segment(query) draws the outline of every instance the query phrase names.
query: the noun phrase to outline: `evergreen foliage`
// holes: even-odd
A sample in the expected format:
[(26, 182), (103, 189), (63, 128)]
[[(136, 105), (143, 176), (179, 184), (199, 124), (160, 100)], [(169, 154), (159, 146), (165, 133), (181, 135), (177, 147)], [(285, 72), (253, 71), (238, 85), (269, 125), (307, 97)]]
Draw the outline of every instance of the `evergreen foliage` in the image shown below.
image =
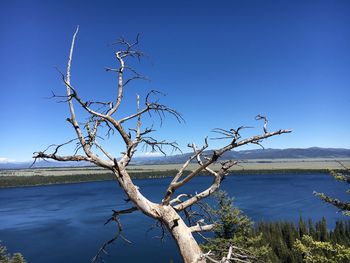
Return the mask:
[(0, 243), (0, 263), (26, 263), (26, 262), (23, 256), (19, 253), (14, 253), (12, 257), (7, 251), (7, 249), (4, 245), (3, 247)]
[(14, 253), (12, 259), (11, 258), (11, 263), (24, 263), (26, 262), (23, 256), (21, 255), (23, 254), (18, 253)]
[[(340, 246), (339, 249), (343, 247), (346, 248), (350, 246), (350, 221), (345, 222), (341, 221), (336, 222), (335, 228), (332, 230), (327, 230), (327, 223), (325, 218), (318, 222), (314, 223), (309, 219), (307, 224), (301, 217), (297, 225), (289, 222), (259, 222), (254, 228), (254, 235), (262, 235), (262, 245), (269, 245), (271, 249), (268, 257), (270, 262), (277, 263), (281, 262), (286, 263), (303, 262), (303, 255), (301, 250), (296, 250), (295, 247), (296, 242), (302, 240), (304, 236), (307, 236), (318, 242), (322, 242)], [(317, 251), (311, 249), (310, 253)]]
[(350, 262), (350, 248), (336, 243), (334, 244), (330, 242), (316, 241), (310, 236), (304, 235), (301, 240), (296, 240), (294, 246), (294, 251), (298, 254), (302, 254), (302, 262), (309, 263), (346, 263)]
[[(216, 195), (217, 205), (212, 208), (211, 213), (216, 221), (217, 225), (214, 231), (214, 236), (208, 239), (202, 246), (204, 251), (210, 251), (215, 255), (215, 259), (220, 259), (227, 254), (228, 246), (233, 245), (242, 248), (255, 258), (248, 262), (281, 263), (300, 263), (304, 262), (313, 263), (318, 263), (325, 262), (330, 263), (337, 262), (341, 263), (346, 262), (350, 262), (348, 255), (350, 244), (350, 221), (338, 221), (332, 231), (327, 228), (327, 222), (325, 218), (315, 223), (310, 219), (307, 221), (300, 217), (298, 224), (280, 221), (278, 222), (260, 222), (255, 224), (237, 208), (233, 207), (233, 199), (228, 197), (226, 193), (221, 191)], [(324, 257), (328, 257), (331, 261), (321, 261)]]
[[(336, 198), (331, 197), (323, 193), (315, 192), (313, 193), (318, 196), (324, 201), (331, 204), (336, 207), (344, 213), (345, 215), (350, 216), (350, 202), (346, 201), (343, 201)], [(335, 179), (341, 182), (350, 183), (350, 170), (341, 163), (339, 163), (343, 166), (344, 170), (336, 171), (333, 170), (329, 172)], [(348, 189), (346, 193), (350, 193), (350, 189)]]
[(233, 206), (234, 199), (229, 197), (227, 193), (223, 191), (219, 191), (213, 195), (217, 202), (217, 206), (208, 207), (208, 209), (216, 223), (216, 227), (214, 229), (214, 237), (206, 239), (206, 242), (202, 246), (203, 251), (211, 251), (215, 259), (219, 260), (226, 256), (229, 248), (232, 245), (240, 249), (245, 256), (250, 258), (250, 262), (267, 262), (267, 256), (269, 252), (269, 246), (261, 244), (262, 240), (262, 235), (253, 235), (253, 222), (237, 208)]
[[(102, 181), (110, 181), (116, 179), (112, 173), (107, 172), (100, 174), (85, 174), (63, 175), (48, 175), (20, 176), (0, 176), (0, 188), (15, 187), (29, 186), (44, 185), (61, 184), (72, 183), (89, 182)], [(147, 171), (135, 172), (131, 171), (130, 174), (132, 178), (136, 179), (157, 178), (174, 177), (178, 171), (176, 170), (167, 170), (165, 171)], [(189, 170), (184, 172), (185, 175), (189, 173)]]

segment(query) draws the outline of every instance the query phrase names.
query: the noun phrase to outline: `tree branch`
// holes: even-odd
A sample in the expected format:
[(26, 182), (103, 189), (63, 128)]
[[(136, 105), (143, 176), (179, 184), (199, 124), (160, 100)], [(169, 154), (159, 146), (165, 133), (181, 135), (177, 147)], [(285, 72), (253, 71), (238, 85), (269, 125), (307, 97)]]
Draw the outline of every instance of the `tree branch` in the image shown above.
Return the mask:
[[(210, 165), (217, 161), (224, 153), (240, 146), (260, 141), (267, 138), (272, 136), (292, 132), (288, 130), (279, 130), (271, 133), (266, 133), (262, 135), (256, 136), (237, 142), (235, 142), (235, 139), (228, 145), (218, 150), (215, 150), (212, 155), (208, 158), (206, 162), (202, 163), (197, 169), (193, 171), (182, 180), (177, 182), (171, 182), (168, 188), (167, 195), (171, 195), (174, 191), (187, 183)], [(221, 171), (212, 173), (214, 175), (214, 179), (212, 185), (208, 188), (200, 193), (197, 194), (191, 198), (173, 207), (178, 211), (182, 210), (192, 205), (198, 201), (210, 195), (217, 190), (221, 182), (223, 177), (231, 167), (238, 162), (234, 160), (230, 160), (222, 163)]]
[[(241, 140), (240, 130), (247, 127), (242, 126), (236, 129), (227, 130), (219, 128), (212, 130), (221, 136), (213, 139), (226, 139), (230, 141), (223, 147), (215, 150), (207, 157), (203, 158), (202, 154), (208, 147), (207, 137), (202, 148), (198, 148), (194, 143), (187, 145), (193, 150), (193, 155), (185, 162), (171, 182), (168, 187), (161, 204), (154, 203), (145, 197), (134, 183), (126, 168), (138, 147), (150, 147), (152, 151), (159, 151), (166, 155), (165, 147), (171, 147), (173, 151), (180, 150), (177, 143), (164, 140), (159, 140), (149, 135), (154, 131), (152, 127), (143, 129), (141, 119), (147, 113), (152, 117), (153, 113), (159, 117), (161, 126), (165, 115), (172, 115), (180, 122), (184, 121), (180, 113), (159, 102), (153, 95), (162, 95), (157, 91), (151, 90), (145, 98), (145, 106), (140, 107), (140, 97), (137, 96), (137, 112), (125, 117), (113, 117), (121, 105), (125, 86), (135, 79), (145, 79), (145, 77), (125, 64), (130, 57), (139, 59), (143, 56), (142, 52), (136, 49), (139, 42), (139, 34), (134, 42), (129, 42), (122, 38), (117, 43), (122, 45), (122, 50), (116, 51), (115, 55), (118, 65), (118, 69), (106, 69), (117, 73), (117, 89), (113, 102), (85, 101), (79, 97), (78, 93), (71, 84), (71, 69), (74, 47), (79, 27), (77, 27), (72, 40), (68, 60), (66, 77), (61, 73), (62, 78), (66, 88), (66, 94), (65, 98), (69, 108), (70, 116), (67, 120), (72, 126), (76, 134), (78, 143), (74, 155), (62, 156), (58, 154), (61, 147), (73, 141), (58, 145), (51, 145), (44, 151), (34, 152), (34, 163), (38, 158), (62, 161), (88, 161), (112, 171), (121, 188), (123, 189), (129, 200), (133, 202), (134, 207), (119, 211), (113, 211), (113, 215), (106, 223), (113, 221), (117, 224), (117, 233), (112, 239), (104, 243), (93, 260), (95, 261), (99, 258), (101, 253), (106, 253), (105, 248), (119, 237), (129, 242), (121, 233), (123, 229), (118, 216), (139, 210), (144, 214), (160, 222), (169, 230), (176, 241), (185, 262), (204, 262), (200, 259), (201, 249), (191, 233), (211, 230), (214, 224), (203, 224), (205, 218), (209, 223), (213, 221), (200, 211), (193, 209), (193, 204), (201, 205), (200, 200), (210, 195), (218, 189), (222, 180), (232, 166), (238, 163), (234, 160), (223, 161), (219, 170), (214, 170), (209, 166), (219, 161), (224, 153), (241, 146), (249, 144), (261, 145), (262, 140), (272, 136), (291, 132), (287, 130), (281, 130), (269, 133), (267, 129), (267, 118), (260, 115), (256, 116), (257, 120), (264, 119), (264, 134)], [(121, 137), (126, 149), (118, 160), (103, 148), (98, 141), (101, 129), (107, 128), (107, 138), (112, 132), (117, 131)], [(181, 194), (172, 199), (173, 193), (181, 187), (188, 183), (204, 170), (213, 176), (213, 182), (208, 188), (194, 195), (186, 194)], [(83, 109), (89, 115), (85, 123), (79, 123), (75, 112), (74, 103)], [(231, 247), (227, 255), (227, 260), (236, 259), (243, 262), (249, 258), (241, 257), (240, 252)], [(192, 161), (197, 161), (198, 167), (188, 173), (184, 171)], [(136, 120), (136, 127), (130, 128), (123, 123), (131, 120)], [(178, 211), (183, 211), (189, 223), (187, 226)], [(105, 157), (100, 157), (92, 151), (102, 152)], [(55, 147), (52, 153), (45, 153), (50, 147)], [(77, 154), (81, 148), (85, 156)], [(124, 80), (126, 72), (128, 79)]]
[(123, 230), (122, 225), (119, 218), (120, 215), (125, 214), (131, 213), (138, 210), (138, 208), (136, 207), (133, 207), (119, 211), (113, 210), (113, 214), (111, 218), (106, 221), (105, 225), (112, 221), (116, 223), (117, 228), (117, 232), (113, 237), (113, 238), (105, 242), (98, 251), (97, 253), (92, 260), (93, 263), (102, 258), (101, 254), (104, 253), (104, 254), (108, 254), (106, 250), (107, 246), (111, 244), (115, 241), (120, 237), (121, 238), (127, 243), (131, 244), (131, 242), (127, 239), (126, 239), (122, 233)]
[(85, 141), (84, 137), (77, 121), (73, 103), (71, 99), (72, 93), (71, 84), (70, 86), (71, 72), (71, 65), (75, 42), (76, 37), (79, 30), (79, 26), (78, 26), (73, 36), (68, 60), (67, 69), (66, 82), (65, 80), (68, 100), (69, 109), (71, 114), (70, 122), (72, 125), (81, 143), (86, 154), (89, 156), (91, 155), (90, 149), (89, 148)]
[(211, 231), (215, 226), (215, 224), (203, 225), (197, 223), (197, 225), (193, 226), (190, 227), (191, 232), (196, 232)]
[[(202, 153), (208, 146), (207, 139), (205, 139), (205, 143), (203, 147), (199, 150), (195, 149), (195, 153), (187, 160), (179, 171), (173, 179), (168, 188), (164, 197), (161, 204), (168, 205), (175, 188), (172, 186), (176, 184), (183, 174), (183, 173), (190, 163)], [(193, 144), (189, 144), (188, 147), (192, 148), (195, 147), (194, 142)]]
[(54, 154), (47, 154), (43, 152), (35, 152), (33, 156), (33, 158), (38, 159), (52, 159), (58, 161), (92, 161), (92, 159), (88, 157), (80, 155), (65, 156), (61, 156)]

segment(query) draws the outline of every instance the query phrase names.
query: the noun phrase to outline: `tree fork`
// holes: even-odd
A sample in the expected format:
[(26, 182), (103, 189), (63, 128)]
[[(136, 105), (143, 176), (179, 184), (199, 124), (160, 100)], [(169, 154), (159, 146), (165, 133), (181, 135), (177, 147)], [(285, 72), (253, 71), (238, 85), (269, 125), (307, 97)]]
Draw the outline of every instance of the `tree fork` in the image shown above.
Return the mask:
[[(66, 90), (65, 101), (68, 105), (70, 116), (68, 120), (75, 132), (76, 138), (60, 145), (50, 145), (46, 150), (33, 153), (34, 163), (38, 159), (50, 159), (58, 161), (87, 161), (113, 172), (120, 186), (134, 206), (129, 212), (138, 210), (150, 217), (163, 223), (174, 239), (185, 263), (201, 263), (206, 262), (206, 257), (201, 250), (198, 243), (193, 236), (194, 232), (206, 231), (211, 230), (214, 224), (203, 224), (204, 218), (193, 225), (190, 219), (187, 225), (179, 213), (184, 210), (187, 217), (186, 209), (196, 204), (216, 191), (219, 187), (222, 179), (233, 165), (237, 164), (237, 160), (218, 162), (224, 153), (244, 145), (253, 144), (260, 145), (263, 140), (273, 136), (291, 132), (290, 130), (278, 130), (274, 132), (267, 132), (267, 118), (258, 114), (257, 120), (264, 119), (263, 134), (241, 140), (240, 130), (248, 127), (242, 126), (236, 129), (227, 130), (216, 127), (213, 131), (224, 137), (216, 138), (228, 140), (221, 148), (214, 150), (209, 156), (203, 157), (203, 151), (208, 148), (207, 138), (202, 148), (198, 149), (194, 143), (188, 145), (193, 151), (193, 155), (180, 169), (167, 188), (163, 199), (156, 204), (143, 195), (139, 187), (135, 185), (126, 168), (132, 159), (135, 152), (141, 144), (155, 151), (165, 152), (162, 147), (170, 147), (174, 150), (180, 150), (176, 142), (156, 139), (149, 134), (155, 131), (152, 127), (143, 128), (141, 118), (150, 117), (154, 114), (159, 117), (161, 124), (166, 113), (181, 122), (184, 118), (175, 110), (160, 103), (158, 99), (152, 100), (152, 96), (161, 95), (161, 93), (153, 90), (149, 92), (145, 99), (146, 108), (140, 109), (140, 97), (137, 95), (137, 112), (119, 119), (114, 116), (121, 104), (125, 85), (136, 79), (147, 79), (126, 65), (126, 60), (132, 58), (139, 58), (143, 56), (142, 52), (136, 49), (139, 42), (138, 35), (134, 44), (120, 38), (119, 44), (125, 48), (115, 53), (119, 66), (118, 70), (107, 70), (117, 74), (118, 84), (116, 96), (112, 101), (116, 103), (95, 101), (85, 101), (79, 97), (77, 90), (71, 86), (71, 65), (75, 41), (78, 31), (78, 27), (74, 34), (69, 54), (66, 77), (62, 74)], [(214, 178), (208, 188), (193, 194), (181, 193), (174, 199), (172, 195), (185, 185), (191, 183), (192, 179), (198, 176), (203, 172), (207, 172)], [(116, 134), (125, 145), (125, 149), (118, 158), (107, 152), (98, 141), (101, 137), (101, 131), (103, 127), (107, 129), (106, 139), (111, 134)], [(65, 156), (59, 155), (58, 150), (72, 142), (78, 142), (74, 154)], [(89, 117), (84, 125), (78, 121), (75, 109), (75, 104), (81, 107)], [(188, 174), (183, 173), (191, 162), (197, 160), (198, 167)], [(137, 123), (135, 128), (126, 129), (125, 123), (135, 119)], [(135, 75), (125, 81), (123, 79), (123, 74), (127, 71)], [(216, 163), (222, 166), (215, 172), (210, 166)], [(105, 249), (108, 242), (102, 246), (94, 260), (99, 259), (99, 253)], [(93, 108), (97, 104), (103, 107), (98, 109)], [(46, 152), (55, 147), (51, 153)], [(93, 123), (93, 128), (89, 127)]]

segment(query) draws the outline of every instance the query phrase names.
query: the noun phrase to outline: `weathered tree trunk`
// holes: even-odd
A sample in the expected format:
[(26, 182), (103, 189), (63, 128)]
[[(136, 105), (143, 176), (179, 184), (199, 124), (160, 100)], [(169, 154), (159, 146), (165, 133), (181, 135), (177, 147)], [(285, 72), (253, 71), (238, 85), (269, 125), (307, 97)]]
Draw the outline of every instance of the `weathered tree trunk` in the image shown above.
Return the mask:
[(125, 169), (114, 172), (117, 179), (126, 193), (135, 205), (145, 214), (155, 219), (162, 221), (165, 225), (173, 237), (179, 249), (181, 255), (185, 263), (203, 263), (207, 261), (201, 258), (202, 252), (197, 242), (193, 236), (191, 230), (172, 206), (168, 205), (155, 204), (147, 199), (139, 192), (138, 187), (134, 185), (128, 173)]
[[(243, 145), (254, 144), (260, 145), (261, 141), (273, 136), (291, 132), (290, 130), (280, 130), (273, 132), (267, 132), (267, 118), (260, 115), (256, 116), (256, 120), (264, 120), (263, 134), (244, 139), (242, 139), (239, 131), (247, 127), (242, 126), (236, 129), (227, 130), (219, 128), (212, 130), (223, 137), (215, 139), (226, 139), (230, 142), (213, 152), (203, 160), (202, 154), (208, 147), (207, 138), (203, 147), (198, 149), (194, 143), (188, 145), (195, 152), (184, 164), (170, 183), (161, 204), (152, 202), (142, 195), (138, 187), (133, 181), (126, 169), (140, 143), (152, 148), (152, 151), (159, 151), (165, 154), (162, 147), (170, 146), (174, 150), (179, 150), (178, 143), (164, 140), (158, 141), (148, 134), (154, 131), (152, 127), (143, 129), (141, 125), (141, 116), (153, 113), (158, 114), (161, 120), (166, 113), (173, 116), (180, 122), (184, 119), (177, 111), (159, 103), (158, 100), (152, 101), (151, 96), (160, 93), (153, 90), (149, 92), (145, 99), (145, 107), (140, 109), (140, 97), (137, 95), (137, 112), (117, 120), (114, 115), (118, 110), (123, 97), (123, 90), (126, 84), (135, 79), (146, 79), (132, 68), (125, 66), (125, 59), (142, 57), (143, 53), (134, 48), (138, 45), (138, 35), (134, 43), (130, 43), (123, 39), (118, 42), (125, 48), (116, 52), (115, 56), (120, 65), (117, 69), (107, 69), (118, 74), (118, 91), (114, 102), (85, 101), (79, 97), (77, 92), (71, 85), (71, 76), (70, 72), (75, 40), (79, 28), (78, 26), (73, 36), (67, 67), (67, 75), (62, 77), (67, 92), (66, 99), (70, 112), (70, 118), (67, 119), (74, 129), (79, 143), (74, 154), (66, 156), (58, 154), (59, 148), (76, 141), (76, 139), (57, 145), (51, 145), (44, 151), (34, 153), (34, 159), (52, 159), (58, 161), (86, 161), (112, 171), (121, 187), (134, 205), (132, 208), (119, 211), (115, 211), (112, 218), (116, 220), (118, 215), (132, 212), (137, 210), (150, 217), (163, 223), (167, 228), (176, 242), (185, 263), (202, 263), (207, 262), (197, 242), (193, 236), (193, 232), (207, 231), (212, 229), (214, 225), (205, 223), (187, 226), (181, 217), (180, 212), (196, 203), (200, 200), (207, 197), (218, 189), (223, 178), (237, 161), (231, 160), (222, 162), (218, 172), (209, 168), (225, 153)], [(126, 148), (119, 161), (102, 147), (98, 142), (101, 137), (98, 132), (101, 127), (108, 130), (106, 137), (115, 132), (119, 134), (124, 143)], [(215, 178), (210, 186), (194, 195), (180, 194), (176, 197), (172, 196), (175, 191), (179, 192), (179, 189), (205, 170)], [(80, 124), (75, 113), (73, 101), (86, 111), (90, 116), (84, 126)], [(196, 159), (199, 166), (188, 174), (184, 173), (189, 164)], [(116, 239), (104, 243), (95, 257), (94, 261), (100, 258), (100, 253), (104, 252), (105, 247)], [(125, 127), (124, 123), (132, 120), (137, 121), (135, 128)], [(124, 69), (130, 71), (133, 75), (123, 82)], [(55, 146), (53, 153), (46, 153), (50, 148)], [(96, 104), (102, 105), (100, 109), (95, 109)], [(77, 153), (82, 149), (83, 155)], [(231, 251), (227, 256), (229, 260)], [(185, 200), (179, 199), (185, 196)]]
[(205, 258), (202, 258), (202, 252), (197, 242), (193, 236), (191, 230), (185, 223), (172, 206), (168, 206), (163, 205), (159, 208), (161, 219), (166, 226), (173, 237), (180, 251), (182, 257), (185, 263), (202, 263), (206, 262)]

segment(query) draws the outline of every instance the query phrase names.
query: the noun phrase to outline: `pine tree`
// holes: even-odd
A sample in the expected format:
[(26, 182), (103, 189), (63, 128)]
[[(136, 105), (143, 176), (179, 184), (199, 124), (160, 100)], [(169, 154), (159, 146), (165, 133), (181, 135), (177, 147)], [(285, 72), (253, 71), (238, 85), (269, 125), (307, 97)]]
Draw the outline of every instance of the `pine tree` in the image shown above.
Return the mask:
[(7, 249), (4, 245), (3, 247), (0, 243), (0, 263), (26, 263), (25, 259), (24, 258), (20, 253), (15, 253), (11, 258), (11, 256), (7, 251)]
[(9, 254), (8, 256), (7, 250), (5, 246), (1, 246), (1, 243), (0, 245), (0, 262), (3, 263), (9, 263)]
[(309, 228), (308, 232), (311, 237), (315, 238), (316, 234), (316, 229), (315, 231), (314, 225), (311, 218), (310, 220), (309, 218), (308, 222), (308, 226)]
[(225, 191), (219, 191), (214, 195), (218, 205), (213, 208), (208, 208), (215, 221), (216, 226), (214, 230), (214, 237), (207, 239), (205, 243), (201, 246), (203, 250), (213, 252), (213, 257), (219, 260), (226, 256), (229, 247), (233, 245), (239, 249), (241, 254), (245, 254), (250, 260), (250, 262), (269, 262), (267, 256), (270, 251), (269, 247), (266, 245), (262, 245), (262, 234), (253, 235), (253, 222), (238, 209), (233, 206), (234, 199), (229, 197)]
[(307, 227), (305, 222), (300, 215), (299, 222), (299, 237), (302, 238), (302, 236), (306, 235), (307, 233), (308, 235)]
[(333, 244), (329, 242), (316, 241), (311, 237), (305, 234), (301, 240), (295, 240), (294, 249), (295, 253), (301, 254), (303, 258), (302, 262), (309, 263), (346, 263), (350, 262), (350, 248), (337, 244)]
[(322, 217), (322, 220), (320, 224), (320, 238), (319, 240), (323, 242), (327, 241), (330, 239), (328, 238), (327, 223), (325, 217)]
[[(323, 193), (315, 192), (313, 193), (318, 196), (324, 201), (331, 204), (341, 210), (345, 215), (350, 216), (350, 202), (346, 201), (342, 201), (336, 198), (331, 197)], [(339, 163), (343, 168), (344, 169), (339, 171), (331, 170), (330, 173), (336, 180), (347, 183), (350, 183), (350, 169), (345, 166), (340, 161)], [(346, 193), (350, 193), (350, 189), (348, 189)]]
[[(302, 240), (304, 236), (310, 236), (314, 241), (321, 242), (321, 238), (324, 240), (323, 243), (328, 244), (328, 243), (341, 245), (345, 247), (349, 247), (350, 231), (350, 221), (340, 222), (336, 222), (336, 228), (332, 231), (327, 229), (327, 224), (326, 219), (313, 223), (311, 219), (308, 220), (308, 225), (306, 225), (306, 221), (301, 218), (299, 220), (299, 227), (296, 227), (293, 223), (285, 222), (260, 222), (255, 227), (255, 235), (262, 234), (262, 245), (268, 245), (272, 248), (267, 258), (274, 263), (300, 263), (305, 262), (302, 257), (302, 253), (297, 252), (294, 248), (297, 239)], [(302, 233), (302, 237), (300, 237), (300, 233)], [(313, 249), (310, 253), (314, 253)]]
[(26, 263), (26, 262), (23, 256), (19, 253), (15, 253), (12, 258), (11, 263)]

